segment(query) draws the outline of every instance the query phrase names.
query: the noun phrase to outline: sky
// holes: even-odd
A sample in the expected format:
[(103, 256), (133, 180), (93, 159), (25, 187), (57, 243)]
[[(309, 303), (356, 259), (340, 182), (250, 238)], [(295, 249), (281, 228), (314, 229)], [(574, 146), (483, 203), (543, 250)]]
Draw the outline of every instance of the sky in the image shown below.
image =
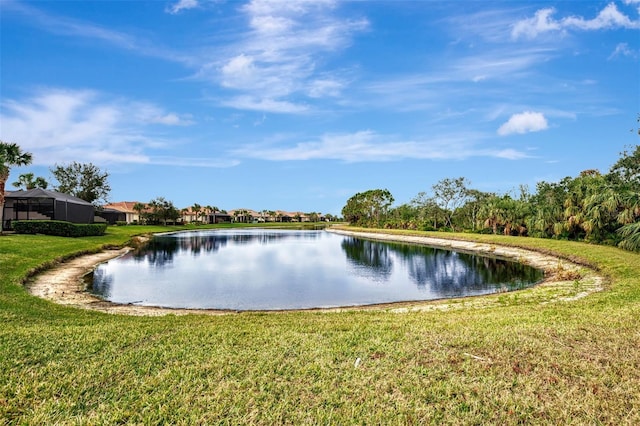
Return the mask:
[(501, 194), (516, 193), (521, 184), (535, 190), (536, 181), (554, 182), (592, 168), (607, 172), (623, 151), (638, 144), (637, 121), (640, 110), (640, 0), (586, 1), (288, 1), (263, 0), (51, 1), (0, 0), (0, 141), (17, 143), (34, 157), (33, 165), (13, 168), (7, 186), (28, 171), (54, 182), (49, 168), (74, 162), (92, 163), (109, 173), (110, 201), (149, 201), (161, 195), (182, 209), (196, 203), (228, 210), (240, 208), (329, 213), (338, 215), (350, 196), (371, 189), (389, 189), (399, 206), (446, 178), (466, 177), (473, 189)]

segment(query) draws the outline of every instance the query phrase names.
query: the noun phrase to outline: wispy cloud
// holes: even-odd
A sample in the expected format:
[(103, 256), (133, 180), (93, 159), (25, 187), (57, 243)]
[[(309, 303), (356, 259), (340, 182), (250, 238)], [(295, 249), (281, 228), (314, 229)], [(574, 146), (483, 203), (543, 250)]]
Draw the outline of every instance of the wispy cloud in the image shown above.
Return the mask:
[(289, 2), (268, 0), (254, 0), (239, 8), (248, 25), (239, 42), (232, 44), (223, 60), (210, 62), (201, 67), (199, 76), (216, 79), (223, 88), (236, 93), (226, 105), (238, 108), (284, 113), (297, 113), (307, 109), (308, 105), (300, 104), (299, 98), (311, 99), (338, 95), (346, 83), (337, 74), (321, 68), (324, 56), (343, 49), (350, 44), (353, 34), (365, 30), (369, 23), (364, 19), (347, 19), (339, 17), (334, 12), (337, 4), (334, 0)]
[[(34, 154), (34, 164), (46, 165), (81, 160), (101, 164), (136, 163), (147, 164), (168, 164), (170, 156), (154, 157), (157, 151), (171, 151), (172, 145), (168, 138), (163, 136), (162, 128), (193, 124), (193, 118), (164, 110), (150, 103), (110, 97), (95, 91), (85, 90), (42, 89), (30, 97), (18, 100), (4, 99), (0, 105), (0, 139), (19, 142), (24, 149)], [(216, 159), (208, 160), (200, 158), (195, 161), (178, 157), (172, 157), (176, 164), (206, 165), (210, 167), (228, 163)]]
[(502, 125), (500, 127), (497, 132), (499, 135), (504, 136), (512, 134), (521, 134), (545, 130), (549, 127), (546, 119), (542, 113), (537, 112), (526, 111), (522, 113), (512, 115), (508, 121)]
[(272, 161), (338, 160), (351, 163), (362, 162), (376, 162), (397, 161), (407, 159), (428, 159), (433, 160), (464, 159), (472, 157), (494, 157), (514, 160), (528, 157), (525, 153), (513, 149), (493, 148), (479, 148), (476, 143), (470, 142), (485, 139), (482, 135), (463, 134), (437, 137), (419, 140), (397, 140), (390, 136), (381, 135), (369, 130), (343, 134), (324, 134), (317, 140), (296, 143), (286, 146), (270, 144), (262, 145), (248, 145), (233, 151), (233, 155), (244, 158), (253, 158)]
[(198, 0), (179, 0), (173, 4), (169, 6), (165, 9), (166, 12), (172, 14), (177, 14), (182, 11), (192, 9), (199, 7), (199, 3)]
[[(576, 30), (591, 31), (618, 28), (636, 29), (640, 28), (640, 20), (634, 20), (619, 10), (615, 3), (610, 3), (599, 12), (597, 16), (591, 19), (587, 19), (583, 17), (571, 16), (557, 20), (552, 17), (557, 11), (553, 8), (546, 8), (538, 10), (533, 17), (522, 20), (514, 24), (512, 30), (511, 34), (514, 39), (523, 38), (527, 38), (531, 39), (548, 32), (564, 32), (570, 30)], [(628, 5), (633, 2), (627, 1)]]
[(152, 42), (126, 33), (92, 23), (46, 12), (23, 2), (9, 0), (2, 4), (3, 12), (14, 12), (22, 15), (33, 25), (49, 33), (63, 36), (84, 38), (103, 42), (121, 49), (132, 51), (142, 55), (159, 58), (188, 65), (193, 65), (196, 59), (179, 51), (156, 45)]
[(638, 51), (633, 50), (629, 47), (628, 43), (619, 43), (611, 54), (608, 59), (610, 60), (619, 57), (623, 57), (638, 58)]
[(308, 112), (309, 108), (304, 104), (291, 102), (284, 100), (279, 100), (275, 99), (258, 97), (248, 95), (246, 96), (239, 96), (222, 100), (221, 103), (225, 106), (241, 110), (245, 110), (276, 113), (295, 114), (302, 114)]

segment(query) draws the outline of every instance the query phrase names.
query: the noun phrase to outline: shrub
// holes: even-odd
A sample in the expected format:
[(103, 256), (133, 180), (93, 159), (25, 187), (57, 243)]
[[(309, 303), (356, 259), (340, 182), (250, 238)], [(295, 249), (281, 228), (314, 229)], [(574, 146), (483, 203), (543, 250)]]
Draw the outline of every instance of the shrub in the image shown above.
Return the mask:
[(106, 223), (82, 224), (76, 224), (64, 221), (46, 220), (30, 220), (28, 221), (13, 221), (13, 228), (17, 233), (28, 234), (39, 234), (69, 237), (95, 236), (104, 235), (107, 227)]
[(116, 221), (115, 225), (118, 226), (126, 226), (128, 223), (125, 221)]

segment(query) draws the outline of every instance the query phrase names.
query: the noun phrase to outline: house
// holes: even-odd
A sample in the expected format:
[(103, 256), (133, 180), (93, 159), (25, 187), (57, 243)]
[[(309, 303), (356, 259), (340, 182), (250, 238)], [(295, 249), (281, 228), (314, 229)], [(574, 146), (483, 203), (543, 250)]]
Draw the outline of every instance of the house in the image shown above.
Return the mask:
[(38, 188), (24, 191), (6, 191), (5, 196), (2, 230), (11, 230), (11, 222), (17, 220), (58, 220), (76, 223), (94, 223), (95, 207), (90, 203), (76, 197), (66, 194), (54, 191)]
[[(103, 206), (103, 210), (100, 215), (105, 218), (108, 222), (113, 224), (117, 221), (123, 221), (129, 223), (140, 223), (141, 220), (139, 212), (132, 208), (139, 202), (135, 201), (122, 201), (107, 204)], [(139, 203), (145, 205), (145, 203)]]
[(181, 210), (181, 215), (182, 223), (196, 223), (194, 222), (205, 224), (231, 223), (232, 219), (231, 215), (215, 210), (203, 206), (198, 212), (194, 211), (192, 206), (190, 206)]
[(236, 209), (234, 210), (230, 210), (228, 213), (233, 219), (234, 222), (243, 223), (248, 223), (257, 222), (261, 216), (261, 214), (253, 210), (249, 209)]
[(219, 212), (221, 211), (216, 211), (214, 212), (210, 212), (205, 215), (205, 222), (209, 224), (230, 223), (232, 222), (232, 218), (230, 214)]

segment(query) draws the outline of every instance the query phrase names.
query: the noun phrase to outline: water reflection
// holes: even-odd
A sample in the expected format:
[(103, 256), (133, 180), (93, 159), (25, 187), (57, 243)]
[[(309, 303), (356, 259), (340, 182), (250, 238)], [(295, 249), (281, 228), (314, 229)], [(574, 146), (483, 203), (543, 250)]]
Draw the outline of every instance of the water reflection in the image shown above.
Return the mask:
[(483, 292), (488, 284), (501, 283), (501, 289), (513, 290), (525, 287), (541, 279), (540, 271), (516, 262), (424, 246), (390, 243), (384, 243), (353, 238), (345, 238), (342, 243), (342, 247), (348, 259), (359, 273), (365, 268), (365, 274), (379, 280), (386, 280), (392, 274), (393, 258), (401, 259), (407, 269), (408, 275), (418, 288), (423, 290), (427, 288), (445, 297), (451, 297)]
[(508, 289), (517, 289), (542, 279), (541, 272), (523, 265), (502, 260), (420, 246), (371, 241), (319, 231), (295, 231), (244, 229), (165, 234), (154, 238), (142, 249), (99, 266), (93, 276), (93, 292), (113, 302), (175, 307), (235, 309), (287, 309), (355, 305), (410, 300), (421, 300), (482, 294)]
[(387, 281), (392, 273), (393, 267), (393, 260), (389, 253), (390, 246), (367, 240), (359, 239), (351, 237), (345, 237), (341, 245), (350, 263), (353, 273), (377, 281)]

